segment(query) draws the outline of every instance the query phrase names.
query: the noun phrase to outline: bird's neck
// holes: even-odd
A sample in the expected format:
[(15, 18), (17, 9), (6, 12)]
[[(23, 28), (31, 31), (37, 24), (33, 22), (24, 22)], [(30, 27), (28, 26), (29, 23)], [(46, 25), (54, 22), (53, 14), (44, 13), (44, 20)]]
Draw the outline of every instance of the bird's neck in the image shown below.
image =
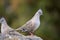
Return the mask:
[(41, 19), (40, 18), (40, 15), (37, 15), (35, 14), (32, 19), (37, 20)]
[(5, 21), (0, 24), (2, 25), (7, 25), (7, 22)]
[(4, 33), (5, 29), (6, 30), (8, 26), (7, 27), (7, 23), (2, 23), (1, 26), (1, 33)]

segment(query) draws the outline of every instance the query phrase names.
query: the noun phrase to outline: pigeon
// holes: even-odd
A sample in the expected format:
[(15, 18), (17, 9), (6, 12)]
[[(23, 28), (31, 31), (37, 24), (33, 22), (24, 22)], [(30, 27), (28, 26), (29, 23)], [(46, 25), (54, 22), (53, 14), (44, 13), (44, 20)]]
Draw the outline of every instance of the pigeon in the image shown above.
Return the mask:
[(16, 29), (17, 30), (21, 30), (23, 32), (27, 32), (31, 35), (33, 35), (34, 31), (38, 29), (40, 25), (40, 16), (43, 15), (42, 9), (39, 9), (32, 18), (28, 21), (22, 26)]
[(1, 34), (2, 38), (8, 37), (11, 38), (11, 36), (9, 34), (10, 31), (14, 31), (14, 29), (10, 28), (7, 23), (4, 17), (3, 16), (0, 20), (1, 26)]
[[(23, 39), (23, 37), (24, 35), (21, 34), (14, 29), (13, 29), (12, 28), (8, 26), (7, 22), (6, 22), (5, 18), (3, 17), (0, 19), (0, 23), (1, 23), (1, 37), (2, 37), (2, 40), (6, 39), (6, 38), (13, 39), (14, 37), (16, 39), (18, 38), (20, 40), (20, 39)], [(16, 37), (16, 38), (15, 37)]]

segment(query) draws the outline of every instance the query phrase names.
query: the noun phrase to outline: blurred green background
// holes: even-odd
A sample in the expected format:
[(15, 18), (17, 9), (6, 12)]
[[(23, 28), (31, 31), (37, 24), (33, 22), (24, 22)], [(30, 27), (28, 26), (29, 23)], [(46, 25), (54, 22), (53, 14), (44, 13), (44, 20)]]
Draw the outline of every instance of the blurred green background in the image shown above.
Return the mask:
[(41, 25), (37, 31), (36, 29), (35, 35), (39, 36), (40, 37), (44, 40), (60, 40), (60, 0), (0, 0), (0, 19), (1, 17), (5, 17), (5, 18), (9, 26), (15, 29), (19, 27), (20, 26), (21, 26), (25, 23), (30, 19), (31, 19), (36, 12), (37, 10), (41, 8), (43, 11), (43, 16), (41, 16), (40, 20), (41, 18)]

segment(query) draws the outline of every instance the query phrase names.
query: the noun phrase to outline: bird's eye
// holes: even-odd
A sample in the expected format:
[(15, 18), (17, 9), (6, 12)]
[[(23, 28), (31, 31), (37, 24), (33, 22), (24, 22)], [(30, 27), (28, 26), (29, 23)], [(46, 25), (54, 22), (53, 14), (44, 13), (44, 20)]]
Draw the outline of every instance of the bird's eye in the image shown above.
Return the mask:
[(41, 12), (38, 13), (41, 14)]

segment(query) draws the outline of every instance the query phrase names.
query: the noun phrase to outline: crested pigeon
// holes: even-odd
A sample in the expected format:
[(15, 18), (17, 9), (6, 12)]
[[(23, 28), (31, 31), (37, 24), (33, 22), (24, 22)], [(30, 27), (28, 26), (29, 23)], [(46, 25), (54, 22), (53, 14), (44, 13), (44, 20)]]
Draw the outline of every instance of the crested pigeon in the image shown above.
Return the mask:
[(2, 39), (9, 38), (10, 38), (10, 39), (14, 36), (18, 37), (22, 35), (14, 29), (13, 29), (10, 27), (8, 25), (5, 19), (5, 18), (2, 17), (0, 20), (1, 26), (1, 33)]
[(32, 35), (34, 31), (38, 29), (40, 25), (40, 16), (43, 14), (41, 9), (39, 9), (32, 18), (33, 19), (31, 19), (28, 21), (22, 26), (16, 29), (17, 30), (21, 30), (23, 32), (28, 32)]
[(9, 34), (10, 30), (11, 32), (15, 30), (11, 28), (10, 28), (7, 23), (4, 17), (3, 16), (0, 20), (1, 26), (1, 31), (2, 37), (10, 37), (11, 39), (11, 36)]

